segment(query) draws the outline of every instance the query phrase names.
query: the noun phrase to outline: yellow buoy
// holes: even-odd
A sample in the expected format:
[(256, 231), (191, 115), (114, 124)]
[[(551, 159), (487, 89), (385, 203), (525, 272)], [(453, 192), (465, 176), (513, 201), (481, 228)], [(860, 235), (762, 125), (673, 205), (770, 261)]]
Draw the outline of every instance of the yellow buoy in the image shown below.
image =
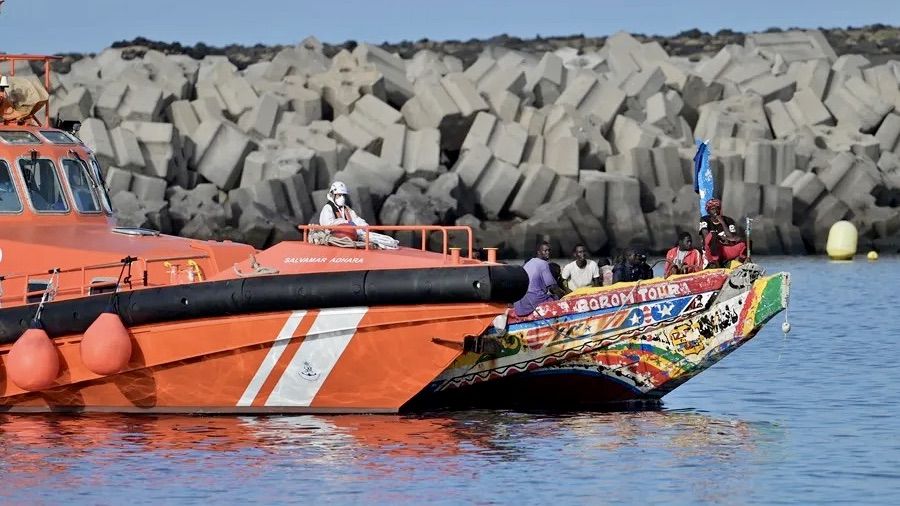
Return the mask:
[(870, 261), (874, 261), (878, 260), (879, 256), (877, 252), (873, 250), (869, 251), (867, 255), (867, 259)]
[(851, 260), (856, 253), (857, 247), (858, 232), (854, 224), (848, 221), (842, 220), (833, 224), (829, 231), (826, 246), (826, 254), (833, 260)]

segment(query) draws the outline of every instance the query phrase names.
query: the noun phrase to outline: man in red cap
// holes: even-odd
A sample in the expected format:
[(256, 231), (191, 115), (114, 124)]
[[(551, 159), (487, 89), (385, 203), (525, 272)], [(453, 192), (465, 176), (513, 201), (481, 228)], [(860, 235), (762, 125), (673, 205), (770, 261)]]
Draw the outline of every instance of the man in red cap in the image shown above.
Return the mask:
[(700, 227), (700, 232), (703, 239), (704, 253), (710, 267), (725, 267), (734, 259), (742, 262), (746, 260), (746, 244), (737, 234), (737, 228), (734, 220), (721, 214), (721, 201), (717, 199), (710, 199), (705, 206), (708, 214), (701, 218)]

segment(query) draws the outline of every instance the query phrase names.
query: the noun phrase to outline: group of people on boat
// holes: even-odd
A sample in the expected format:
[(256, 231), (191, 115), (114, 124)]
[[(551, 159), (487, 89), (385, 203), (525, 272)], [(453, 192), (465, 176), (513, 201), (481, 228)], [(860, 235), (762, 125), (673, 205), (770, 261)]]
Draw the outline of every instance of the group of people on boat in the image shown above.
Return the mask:
[[(587, 257), (588, 252), (585, 246), (580, 244), (573, 249), (573, 261), (561, 268), (550, 260), (552, 252), (550, 243), (545, 241), (538, 245), (535, 257), (525, 263), (524, 268), (529, 278), (529, 287), (524, 297), (515, 303), (514, 309), (517, 316), (525, 316), (532, 313), (538, 305), (548, 301), (557, 300), (566, 294), (581, 288), (607, 286), (621, 282), (634, 282), (654, 277), (653, 269), (646, 261), (646, 254), (641, 248), (628, 248), (612, 263), (604, 258), (597, 262)], [(679, 233), (677, 244), (667, 252), (664, 262), (664, 276), (693, 273), (708, 268), (719, 268), (728, 266), (732, 261), (742, 262), (746, 260), (747, 244), (738, 236), (735, 221), (721, 213), (721, 200), (711, 199), (705, 204), (707, 214), (701, 218), (699, 229), (703, 245), (703, 252), (693, 247), (692, 233), (684, 232)]]

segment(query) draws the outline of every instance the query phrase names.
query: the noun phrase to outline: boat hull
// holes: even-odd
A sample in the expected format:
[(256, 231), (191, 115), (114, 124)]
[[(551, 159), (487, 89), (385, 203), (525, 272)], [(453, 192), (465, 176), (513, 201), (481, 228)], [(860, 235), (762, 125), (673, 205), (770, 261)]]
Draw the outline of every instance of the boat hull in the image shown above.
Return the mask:
[(408, 406), (415, 409), (474, 407), (562, 408), (570, 409), (596, 407), (625, 402), (658, 402), (663, 396), (720, 360), (751, 339), (766, 322), (788, 306), (789, 275), (781, 273), (763, 278), (758, 267), (750, 265), (731, 272), (717, 271), (676, 278), (667, 286), (662, 281), (645, 284), (662, 297), (637, 296), (639, 284), (616, 289), (602, 289), (589, 296), (596, 300), (602, 296), (617, 303), (615, 308), (585, 309), (584, 297), (576, 295), (560, 308), (559, 303), (544, 311), (546, 315), (526, 322), (511, 323), (507, 332), (498, 338), (507, 352), (468, 353), (461, 357)]
[[(461, 355), (464, 337), (481, 334), (506, 306), (497, 302), (453, 304), (370, 307), (347, 307), (273, 312), (150, 324), (129, 328), (134, 352), (124, 371), (104, 377), (93, 373), (82, 364), (80, 357), (81, 334), (54, 338), (63, 368), (54, 386), (35, 392), (26, 392), (4, 377), (1, 384), (0, 410), (11, 412), (60, 412), (321, 413), (374, 413), (395, 412)], [(0, 348), (0, 360), (5, 368), (10, 346)]]

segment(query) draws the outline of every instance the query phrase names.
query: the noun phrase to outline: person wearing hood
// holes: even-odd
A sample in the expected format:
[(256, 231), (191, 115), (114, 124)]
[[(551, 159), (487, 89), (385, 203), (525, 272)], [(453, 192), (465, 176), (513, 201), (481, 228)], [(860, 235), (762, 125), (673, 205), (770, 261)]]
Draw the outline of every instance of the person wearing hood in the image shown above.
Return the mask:
[[(365, 227), (369, 224), (362, 218), (350, 207), (349, 198), (349, 192), (346, 185), (340, 181), (335, 181), (331, 185), (327, 195), (327, 201), (320, 213), (319, 224), (325, 226), (352, 225)], [(345, 237), (353, 240), (357, 240), (365, 233), (359, 229), (354, 232), (347, 230), (334, 230), (330, 233), (336, 237)]]

